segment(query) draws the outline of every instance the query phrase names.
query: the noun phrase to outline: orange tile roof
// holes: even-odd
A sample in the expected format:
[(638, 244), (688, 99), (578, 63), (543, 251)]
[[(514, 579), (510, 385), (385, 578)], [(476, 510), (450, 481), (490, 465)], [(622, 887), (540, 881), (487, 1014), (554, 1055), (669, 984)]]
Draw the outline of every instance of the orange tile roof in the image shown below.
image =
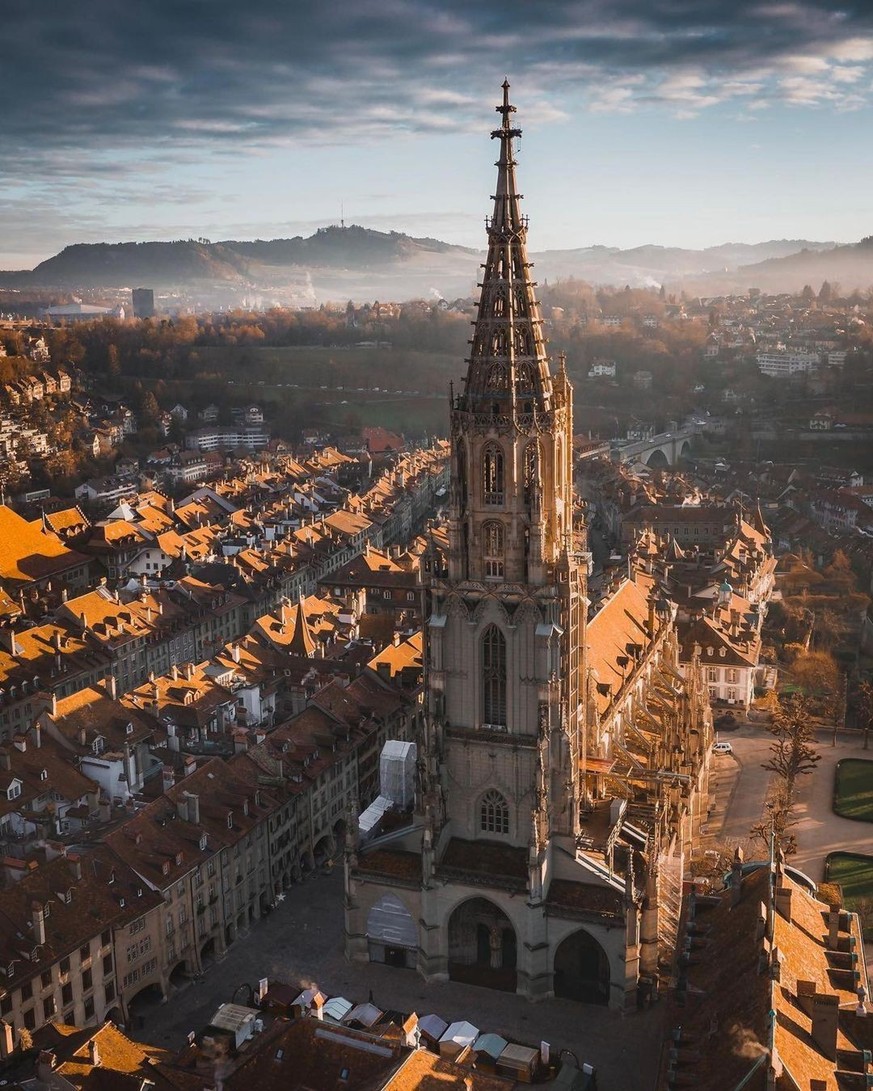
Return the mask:
[(54, 533), (44, 531), (41, 520), (30, 522), (22, 518), (6, 505), (0, 505), (0, 578), (21, 582), (31, 582), (62, 573), (70, 568), (87, 564), (87, 557), (66, 547)]

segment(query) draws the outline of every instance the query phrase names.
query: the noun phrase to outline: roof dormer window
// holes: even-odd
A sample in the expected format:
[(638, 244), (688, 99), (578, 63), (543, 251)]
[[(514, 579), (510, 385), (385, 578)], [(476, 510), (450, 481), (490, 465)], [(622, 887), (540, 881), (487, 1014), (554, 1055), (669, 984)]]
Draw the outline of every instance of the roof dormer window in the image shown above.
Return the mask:
[(125, 734), (129, 736), (133, 734), (134, 728), (132, 723), (128, 722), (125, 726)]
[(40, 770), (39, 777), (40, 781), (46, 781), (48, 778), (48, 771), (44, 768)]
[(202, 833), (200, 839), (199, 843), (199, 847), (200, 851), (205, 851), (207, 847), (207, 837), (206, 833)]
[(19, 797), (21, 793), (22, 785), (21, 781), (17, 779), (13, 779), (6, 790), (7, 800), (13, 800)]
[(95, 755), (99, 755), (103, 752), (105, 745), (105, 741), (103, 737), (98, 735), (94, 740), (92, 744), (92, 750)]
[(227, 825), (228, 829), (233, 829), (233, 812), (229, 811), (227, 815)]

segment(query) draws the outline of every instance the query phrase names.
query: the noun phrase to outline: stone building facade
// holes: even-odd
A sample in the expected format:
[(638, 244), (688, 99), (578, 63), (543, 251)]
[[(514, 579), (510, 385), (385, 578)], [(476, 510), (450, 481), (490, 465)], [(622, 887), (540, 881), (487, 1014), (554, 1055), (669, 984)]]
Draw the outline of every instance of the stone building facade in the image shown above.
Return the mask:
[[(589, 635), (586, 589), (590, 562), (585, 527), (576, 517), (572, 481), (572, 392), (563, 363), (551, 373), (526, 247), (527, 224), (517, 190), (508, 84), (504, 84), (499, 143), (498, 176), (478, 313), (464, 388), (451, 402), (451, 483), (448, 550), (425, 565), (425, 718), (419, 737), (418, 791), (412, 823), (363, 846), (350, 836), (346, 864), (346, 956), (415, 967), (429, 981), (456, 979), (518, 992), (533, 1000), (558, 995), (623, 1008), (636, 1000), (638, 986), (655, 989), (659, 956), (670, 939), (661, 914), (661, 860), (672, 887), (694, 824), (689, 818), (704, 787), (709, 725), (705, 697), (679, 675), (671, 609), (639, 586)], [(636, 690), (642, 695), (627, 718), (609, 716), (613, 703), (629, 706)], [(633, 632), (626, 632), (626, 609), (632, 612)]]

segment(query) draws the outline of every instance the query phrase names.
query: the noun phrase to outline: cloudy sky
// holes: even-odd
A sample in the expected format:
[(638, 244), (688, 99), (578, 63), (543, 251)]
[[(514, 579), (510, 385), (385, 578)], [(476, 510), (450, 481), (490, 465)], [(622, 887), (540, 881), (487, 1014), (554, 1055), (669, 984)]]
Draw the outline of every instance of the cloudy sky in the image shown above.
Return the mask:
[(137, 4), (108, 0), (5, 0), (2, 20), (0, 158), (0, 268), (26, 268), (73, 242), (189, 238), (265, 238), (305, 234), (344, 215), (348, 221), (479, 246), (493, 180), (494, 147), (488, 141), (503, 75), (508, 75), (524, 136), (518, 154), (533, 248), (654, 243), (693, 246), (782, 238), (852, 241), (873, 232), (873, 5), (866, 0), (350, 0), (149, 0)]

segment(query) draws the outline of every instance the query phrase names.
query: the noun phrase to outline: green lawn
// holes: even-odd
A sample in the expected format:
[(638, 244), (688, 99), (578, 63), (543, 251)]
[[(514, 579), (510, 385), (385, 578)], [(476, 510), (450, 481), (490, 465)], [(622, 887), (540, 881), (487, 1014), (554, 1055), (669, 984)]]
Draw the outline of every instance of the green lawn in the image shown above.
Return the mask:
[[(845, 906), (851, 910), (860, 911), (864, 908), (858, 904), (873, 897), (873, 856), (843, 852), (834, 852), (827, 857), (825, 865), (825, 882), (838, 883), (842, 888)], [(873, 940), (873, 929), (867, 916), (867, 923), (864, 927), (865, 914), (860, 912), (866, 940)]]
[(834, 811), (844, 817), (859, 820), (873, 822), (873, 761), (856, 759), (844, 759), (837, 764), (835, 778)]

